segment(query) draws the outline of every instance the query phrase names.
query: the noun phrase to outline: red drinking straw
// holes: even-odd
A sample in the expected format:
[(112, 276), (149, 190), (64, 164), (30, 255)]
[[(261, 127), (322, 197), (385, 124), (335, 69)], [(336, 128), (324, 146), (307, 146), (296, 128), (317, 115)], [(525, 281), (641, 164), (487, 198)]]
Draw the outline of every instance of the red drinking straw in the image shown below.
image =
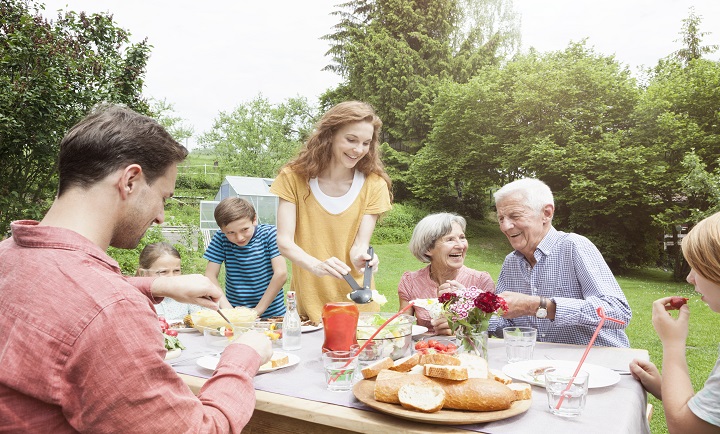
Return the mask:
[(573, 375), (564, 391), (562, 392), (556, 408), (559, 409), (564, 401), (564, 397), (571, 387), (583, 364), (595, 340), (606, 319), (620, 324), (625, 324), (624, 321), (609, 317), (605, 315), (602, 307), (597, 307), (597, 315), (601, 318), (599, 323), (592, 337), (587, 346)]
[[(410, 301), (408, 305), (400, 310), (383, 323), (371, 336), (359, 349), (354, 357), (350, 358), (343, 367), (344, 368), (346, 367), (356, 358), (386, 325), (413, 306), (414, 302)], [(332, 382), (336, 381), (339, 377), (345, 373), (344, 369), (329, 380)]]

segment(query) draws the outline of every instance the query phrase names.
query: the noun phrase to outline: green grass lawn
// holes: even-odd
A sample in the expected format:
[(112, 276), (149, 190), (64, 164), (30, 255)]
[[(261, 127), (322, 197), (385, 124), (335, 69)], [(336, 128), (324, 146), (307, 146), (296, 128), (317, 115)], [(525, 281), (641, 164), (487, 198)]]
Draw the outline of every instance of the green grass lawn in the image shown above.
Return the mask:
[[(715, 333), (708, 333), (707, 330), (714, 330), (718, 322), (718, 316), (708, 308), (689, 284), (670, 281), (670, 274), (659, 270), (638, 270), (616, 277), (628, 300), (633, 312), (633, 317), (627, 331), (632, 347), (647, 349), (653, 362), (661, 368), (662, 360), (662, 346), (652, 326), (651, 320), (652, 302), (659, 298), (672, 295), (678, 295), (690, 298), (691, 315), (687, 354), (693, 386), (696, 391), (702, 388), (718, 356), (718, 342)], [(403, 272), (421, 269), (424, 265), (412, 256), (406, 244), (382, 244), (374, 246), (380, 261), (379, 271), (376, 275), (376, 288), (388, 298), (388, 303), (383, 306), (383, 311), (393, 312), (398, 310), (399, 302), (397, 294), (397, 287)], [(510, 249), (506, 239), (499, 231), (484, 227), (470, 238), (470, 246), (465, 264), (472, 268), (489, 272), (495, 281), (497, 280), (503, 259)], [(666, 424), (661, 402), (650, 396), (650, 403), (655, 407), (650, 426), (653, 433), (667, 433)]]

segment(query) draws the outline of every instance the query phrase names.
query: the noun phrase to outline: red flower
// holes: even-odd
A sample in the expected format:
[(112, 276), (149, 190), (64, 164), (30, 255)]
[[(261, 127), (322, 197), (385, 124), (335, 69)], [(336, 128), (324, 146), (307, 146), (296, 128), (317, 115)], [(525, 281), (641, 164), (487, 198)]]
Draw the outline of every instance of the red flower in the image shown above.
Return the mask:
[(442, 294), (438, 297), (438, 302), (443, 304), (453, 299), (456, 295), (455, 293), (447, 292)]
[(499, 309), (498, 297), (494, 293), (488, 292), (482, 292), (475, 298), (474, 303), (475, 307), (486, 313), (492, 313)]

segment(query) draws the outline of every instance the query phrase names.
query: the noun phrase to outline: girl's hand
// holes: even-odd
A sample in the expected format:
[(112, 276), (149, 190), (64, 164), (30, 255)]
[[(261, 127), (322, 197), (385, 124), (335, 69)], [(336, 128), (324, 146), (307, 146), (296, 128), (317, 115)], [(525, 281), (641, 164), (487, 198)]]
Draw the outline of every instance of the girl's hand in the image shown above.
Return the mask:
[(658, 399), (662, 400), (662, 395), (661, 391), (662, 379), (661, 375), (655, 364), (649, 361), (635, 359), (629, 364), (629, 369), (632, 377), (641, 382), (646, 391), (650, 393)]
[(670, 304), (672, 297), (664, 297), (653, 302), (652, 323), (664, 346), (674, 344), (684, 346), (687, 339), (689, 326), (688, 325), (690, 312), (687, 304), (681, 305), (676, 319), (669, 311), (676, 309)]

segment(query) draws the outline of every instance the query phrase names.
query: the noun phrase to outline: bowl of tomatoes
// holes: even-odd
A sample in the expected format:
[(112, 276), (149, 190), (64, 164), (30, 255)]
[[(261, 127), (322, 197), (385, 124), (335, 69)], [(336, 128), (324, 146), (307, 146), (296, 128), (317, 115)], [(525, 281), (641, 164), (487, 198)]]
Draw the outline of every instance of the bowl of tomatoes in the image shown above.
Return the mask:
[(454, 355), (457, 353), (458, 347), (455, 338), (451, 337), (430, 336), (415, 342), (414, 349), (416, 353), (427, 354), (439, 353), (443, 354)]

